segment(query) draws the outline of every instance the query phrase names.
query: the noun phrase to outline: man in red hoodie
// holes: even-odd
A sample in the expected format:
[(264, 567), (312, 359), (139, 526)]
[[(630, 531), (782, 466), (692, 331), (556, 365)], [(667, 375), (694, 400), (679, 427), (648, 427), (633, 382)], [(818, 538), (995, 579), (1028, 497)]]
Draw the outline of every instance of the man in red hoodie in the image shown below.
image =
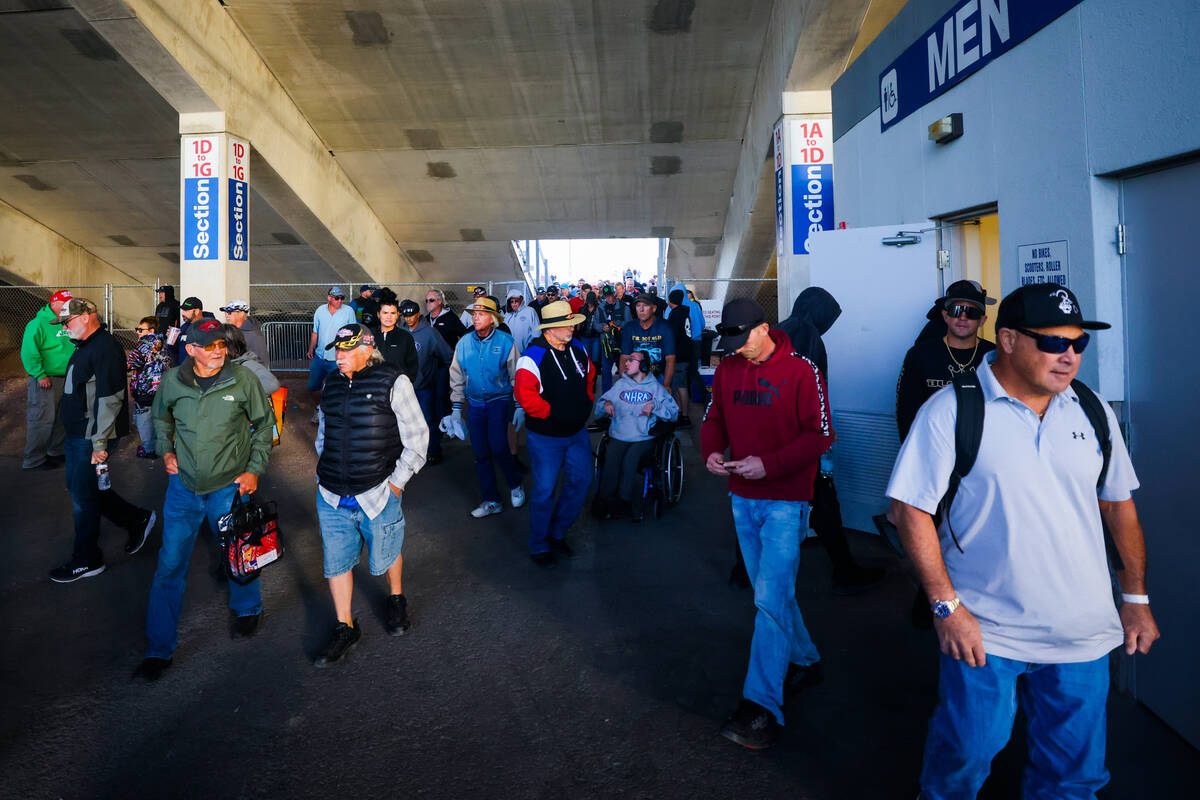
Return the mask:
[(739, 356), (723, 359), (714, 376), (712, 400), (701, 429), (701, 443), (708, 471), (727, 477), (737, 537), (755, 593), (756, 619), (742, 701), (720, 731), (723, 736), (754, 750), (769, 747), (778, 740), (785, 695), (821, 681), (820, 656), (805, 626), (794, 595), (802, 531), (806, 529), (815, 476), (821, 455), (831, 446), (831, 428), (824, 381), (814, 362), (793, 352), (787, 333), (769, 327), (760, 308), (750, 299), (736, 299), (725, 305), (718, 329), (724, 350)]

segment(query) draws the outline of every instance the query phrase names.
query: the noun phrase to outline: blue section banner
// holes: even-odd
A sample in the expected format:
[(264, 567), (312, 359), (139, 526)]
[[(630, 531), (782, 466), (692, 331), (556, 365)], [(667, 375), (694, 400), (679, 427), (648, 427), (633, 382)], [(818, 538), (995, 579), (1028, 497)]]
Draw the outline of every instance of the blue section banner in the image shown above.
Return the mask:
[(228, 238), (228, 261), (248, 261), (248, 187), (245, 181), (229, 179)]
[(217, 229), (219, 190), (219, 181), (214, 178), (184, 178), (184, 251), (182, 255), (184, 260), (217, 260)]
[(932, 100), (967, 78), (1077, 5), (1082, 0), (964, 0), (944, 15), (880, 74), (880, 109), (881, 131), (885, 131)]
[(833, 165), (829, 163), (801, 165), (794, 164), (791, 168), (792, 202), (793, 254), (806, 255), (810, 253), (809, 240), (811, 234), (824, 230), (833, 230), (835, 226), (833, 186)]

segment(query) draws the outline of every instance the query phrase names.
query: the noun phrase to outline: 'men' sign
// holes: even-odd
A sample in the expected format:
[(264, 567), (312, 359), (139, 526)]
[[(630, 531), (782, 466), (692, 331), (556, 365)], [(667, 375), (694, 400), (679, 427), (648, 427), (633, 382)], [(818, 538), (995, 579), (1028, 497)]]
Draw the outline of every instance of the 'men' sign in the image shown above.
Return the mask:
[(880, 74), (880, 97), (881, 131), (886, 130), (1032, 35), (1078, 4), (1082, 0), (967, 0), (958, 3)]

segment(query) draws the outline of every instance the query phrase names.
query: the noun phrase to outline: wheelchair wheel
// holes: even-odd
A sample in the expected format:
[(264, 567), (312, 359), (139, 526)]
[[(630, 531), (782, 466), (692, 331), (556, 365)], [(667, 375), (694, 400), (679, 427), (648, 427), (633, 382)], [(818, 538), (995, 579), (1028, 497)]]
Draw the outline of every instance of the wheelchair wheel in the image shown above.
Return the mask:
[(607, 446), (610, 438), (606, 431), (598, 441), (593, 454), (593, 465), (594, 475), (599, 476), (604, 464)]
[(661, 474), (662, 498), (666, 505), (675, 505), (679, 500), (682, 493), (684, 477), (684, 469), (682, 449), (678, 437), (672, 437), (665, 445), (660, 463)]

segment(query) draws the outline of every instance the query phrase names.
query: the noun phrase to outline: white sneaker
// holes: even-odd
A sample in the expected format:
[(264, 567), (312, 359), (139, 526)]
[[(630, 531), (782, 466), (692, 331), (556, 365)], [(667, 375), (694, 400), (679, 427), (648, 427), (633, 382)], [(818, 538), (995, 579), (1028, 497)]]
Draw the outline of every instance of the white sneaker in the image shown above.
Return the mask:
[(512, 506), (514, 509), (519, 508), (524, 505), (526, 498), (524, 488), (520, 486), (510, 491), (510, 497)]
[(489, 501), (481, 503), (478, 507), (471, 511), (471, 515), (476, 518), (482, 518), (491, 515), (501, 513), (502, 507), (499, 502)]

